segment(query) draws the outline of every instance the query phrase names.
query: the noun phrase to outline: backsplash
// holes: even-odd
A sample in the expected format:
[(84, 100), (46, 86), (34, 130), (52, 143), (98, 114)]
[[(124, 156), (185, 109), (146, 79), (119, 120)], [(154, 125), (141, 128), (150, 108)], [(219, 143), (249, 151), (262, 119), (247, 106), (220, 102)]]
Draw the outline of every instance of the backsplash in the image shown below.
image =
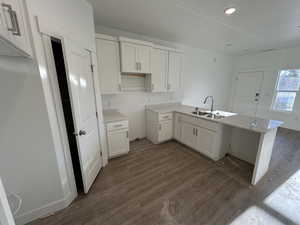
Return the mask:
[(138, 92), (126, 93), (110, 95), (102, 95), (102, 99), (103, 109), (116, 109), (125, 114), (129, 117), (129, 129), (131, 141), (137, 138), (144, 138), (146, 135), (146, 120), (145, 105), (153, 104), (168, 103), (177, 102), (181, 102), (182, 96), (180, 92), (170, 93), (156, 93)]

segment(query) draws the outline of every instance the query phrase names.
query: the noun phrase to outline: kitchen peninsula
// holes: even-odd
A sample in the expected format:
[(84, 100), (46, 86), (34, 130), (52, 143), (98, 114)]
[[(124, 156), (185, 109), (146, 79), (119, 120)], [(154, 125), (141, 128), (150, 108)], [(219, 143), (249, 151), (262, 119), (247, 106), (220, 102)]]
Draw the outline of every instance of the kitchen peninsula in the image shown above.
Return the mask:
[(147, 135), (148, 139), (157, 144), (172, 139), (174, 139), (188, 146), (206, 156), (216, 161), (222, 158), (227, 154), (230, 154), (254, 165), (254, 169), (251, 182), (252, 185), (257, 184), (261, 178), (265, 175), (268, 170), (272, 154), (273, 147), (278, 128), (284, 123), (280, 121), (264, 119), (220, 111), (212, 111), (213, 117), (209, 117), (210, 113), (206, 110), (201, 110), (196, 115), (194, 107), (173, 103), (175, 104), (163, 104), (146, 106), (147, 118)]

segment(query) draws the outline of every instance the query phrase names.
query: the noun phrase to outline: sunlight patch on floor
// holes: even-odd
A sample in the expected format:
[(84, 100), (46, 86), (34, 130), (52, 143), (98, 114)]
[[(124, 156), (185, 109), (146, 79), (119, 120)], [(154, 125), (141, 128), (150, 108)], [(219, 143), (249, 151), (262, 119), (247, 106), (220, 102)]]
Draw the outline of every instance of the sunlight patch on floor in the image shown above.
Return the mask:
[(249, 208), (243, 213), (234, 220), (230, 225), (284, 225), (284, 224), (274, 217), (266, 212), (262, 209), (255, 206), (253, 206)]
[(282, 215), (290, 220), (296, 224), (300, 224), (300, 170), (299, 170), (284, 183), (280, 186), (266, 198), (264, 202), (265, 204), (266, 205)]

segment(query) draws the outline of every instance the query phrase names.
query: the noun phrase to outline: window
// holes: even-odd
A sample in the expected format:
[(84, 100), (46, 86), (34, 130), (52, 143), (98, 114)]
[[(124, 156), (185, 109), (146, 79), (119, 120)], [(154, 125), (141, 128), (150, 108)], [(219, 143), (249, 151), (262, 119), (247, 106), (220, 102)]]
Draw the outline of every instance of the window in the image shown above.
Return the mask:
[(292, 111), (297, 94), (300, 88), (300, 70), (281, 70), (279, 74), (276, 90), (276, 94), (275, 99), (273, 106), (274, 111), (275, 110), (282, 111)]

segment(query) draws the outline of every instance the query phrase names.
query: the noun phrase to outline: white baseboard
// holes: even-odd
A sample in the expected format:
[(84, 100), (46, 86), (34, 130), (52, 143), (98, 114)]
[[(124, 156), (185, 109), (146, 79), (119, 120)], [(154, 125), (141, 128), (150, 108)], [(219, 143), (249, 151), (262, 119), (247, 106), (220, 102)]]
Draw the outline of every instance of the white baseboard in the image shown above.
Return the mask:
[(15, 218), (15, 221), (17, 225), (22, 225), (30, 222), (34, 220), (48, 216), (56, 212), (65, 208), (69, 205), (70, 205), (73, 200), (77, 197), (71, 194), (67, 194), (66, 198), (55, 201), (36, 209), (30, 211), (23, 214), (19, 215)]

